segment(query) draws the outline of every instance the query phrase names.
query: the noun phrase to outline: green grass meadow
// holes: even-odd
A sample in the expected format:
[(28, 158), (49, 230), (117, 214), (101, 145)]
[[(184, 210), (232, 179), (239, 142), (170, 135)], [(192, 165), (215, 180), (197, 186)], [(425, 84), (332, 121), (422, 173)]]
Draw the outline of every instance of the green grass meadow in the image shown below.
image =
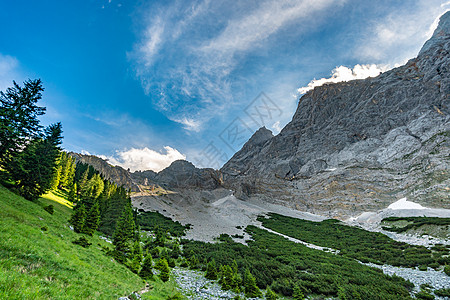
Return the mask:
[[(89, 248), (84, 248), (71, 242), (81, 236), (70, 229), (68, 222), (72, 210), (63, 193), (52, 193), (45, 195), (36, 202), (31, 202), (19, 196), (0, 186), (0, 299), (114, 299), (144, 289), (145, 283), (142, 279), (104, 253), (101, 247), (112, 247), (112, 245), (99, 238), (97, 234), (92, 237), (87, 237), (92, 244)], [(157, 280), (150, 282), (152, 289), (143, 295), (143, 299), (163, 299), (177, 291), (172, 279), (167, 284)], [(50, 204), (54, 205), (54, 214), (50, 214), (42, 208)]]

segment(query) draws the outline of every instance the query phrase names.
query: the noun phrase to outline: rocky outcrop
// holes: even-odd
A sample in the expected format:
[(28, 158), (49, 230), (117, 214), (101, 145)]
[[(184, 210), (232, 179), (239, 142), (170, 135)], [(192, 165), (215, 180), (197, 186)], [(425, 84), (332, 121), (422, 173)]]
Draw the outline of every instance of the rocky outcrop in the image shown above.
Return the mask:
[(314, 89), (301, 98), (292, 120), (277, 136), (271, 137), (265, 128), (259, 130), (221, 169), (226, 187), (234, 189), (238, 198), (261, 197), (268, 201), (282, 203), (293, 208), (336, 217), (345, 217), (367, 211), (380, 209), (405, 196), (426, 206), (450, 208), (450, 168), (449, 164), (450, 150), (449, 138), (450, 134), (450, 12), (446, 12), (432, 38), (424, 45), (417, 58), (412, 59), (405, 65), (386, 72), (374, 78), (325, 85)]
[(93, 167), (103, 175), (103, 177), (114, 182), (118, 185), (126, 188), (131, 190), (132, 192), (136, 192), (140, 191), (139, 187), (132, 179), (129, 171), (126, 170), (119, 166), (114, 166), (110, 164), (105, 160), (96, 156), (92, 155), (85, 155), (77, 153), (71, 152), (70, 151), (70, 155), (75, 158), (76, 163), (80, 162), (91, 165)]
[(80, 162), (88, 164), (92, 166), (102, 174), (105, 178), (110, 180), (121, 186), (125, 187), (133, 192), (143, 192), (142, 187), (149, 186), (160, 186), (165, 189), (178, 191), (182, 189), (201, 190), (213, 190), (222, 186), (223, 180), (220, 172), (213, 169), (207, 168), (203, 169), (197, 168), (190, 162), (183, 160), (174, 161), (170, 166), (158, 173), (150, 170), (142, 171), (138, 171), (131, 173), (119, 166), (114, 166), (108, 163), (108, 161), (93, 155), (85, 155), (71, 152), (70, 154), (75, 158), (76, 162)]
[(212, 190), (221, 186), (223, 180), (220, 172), (209, 168), (197, 168), (191, 163), (185, 160), (176, 160), (168, 167), (158, 173), (153, 177), (153, 181), (164, 188), (173, 189), (193, 189)]

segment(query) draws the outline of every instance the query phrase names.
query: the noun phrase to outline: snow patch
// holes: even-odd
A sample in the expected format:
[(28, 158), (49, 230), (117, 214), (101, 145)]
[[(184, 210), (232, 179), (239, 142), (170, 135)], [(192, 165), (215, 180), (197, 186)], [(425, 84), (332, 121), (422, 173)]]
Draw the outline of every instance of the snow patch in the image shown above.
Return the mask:
[(396, 210), (409, 209), (429, 209), (421, 205), (410, 201), (407, 201), (407, 198), (402, 198), (388, 206), (388, 209)]

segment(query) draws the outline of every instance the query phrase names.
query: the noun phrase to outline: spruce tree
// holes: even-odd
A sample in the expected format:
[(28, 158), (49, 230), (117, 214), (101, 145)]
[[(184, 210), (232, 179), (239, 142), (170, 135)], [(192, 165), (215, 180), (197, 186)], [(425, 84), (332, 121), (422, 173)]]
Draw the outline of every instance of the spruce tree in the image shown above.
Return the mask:
[(93, 235), (93, 234), (97, 229), (99, 225), (100, 221), (100, 214), (99, 205), (98, 201), (95, 201), (94, 203), (87, 214), (84, 224), (83, 231), (83, 233), (87, 234), (91, 236)]
[(162, 258), (159, 261), (158, 260), (160, 268), (159, 266), (160, 273), (159, 275), (160, 279), (164, 282), (166, 282), (169, 280), (170, 276), (170, 270), (167, 262), (166, 259)]
[(76, 191), (77, 189), (77, 185), (75, 182), (71, 187), (69, 191), (68, 198), (68, 200), (72, 202), (73, 203), (77, 202), (77, 195)]
[(295, 283), (293, 291), (293, 296), (292, 294), (293, 299), (297, 300), (301, 300), (305, 299), (305, 297), (299, 285)]
[(59, 144), (61, 144), (62, 135), (61, 123), (51, 125), (45, 129), (43, 138), (37, 138), (29, 142), (23, 151), (18, 154), (19, 155), (4, 168), (15, 182), (17, 189), (22, 196), (30, 200), (36, 200), (44, 193), (51, 189), (51, 185), (56, 171), (57, 161), (60, 151)]
[(245, 293), (246, 297), (253, 298), (262, 296), (262, 294), (260, 290), (257, 286), (256, 284), (256, 280), (253, 275), (252, 275), (248, 269), (245, 270), (244, 283)]
[(134, 234), (135, 226), (131, 207), (131, 203), (125, 207), (121, 217), (117, 223), (117, 225), (113, 237), (114, 252), (114, 256), (119, 262), (124, 263), (128, 254), (130, 251), (129, 241), (133, 238)]
[(267, 287), (265, 297), (268, 300), (274, 300), (278, 299), (277, 295), (269, 288), (271, 287)]
[(13, 81), (13, 87), (7, 88), (5, 92), (0, 91), (0, 167), (5, 167), (10, 161), (15, 160), (17, 154), (33, 139), (40, 135), (42, 127), (39, 123), (38, 117), (45, 113), (45, 107), (40, 107), (35, 104), (42, 98), (43, 87), (40, 79), (25, 81), (23, 88)]
[(140, 243), (137, 241), (135, 241), (133, 245), (132, 251), (131, 254), (131, 261), (128, 265), (131, 271), (135, 273), (138, 273), (140, 268), (140, 265), (142, 261), (142, 249)]
[(139, 276), (144, 279), (146, 279), (148, 280), (153, 278), (153, 274), (152, 270), (153, 266), (152, 257), (151, 255), (147, 253), (143, 262), (142, 268), (139, 272)]
[(206, 271), (205, 278), (212, 280), (216, 280), (217, 278), (217, 271), (216, 264), (214, 259), (212, 259), (207, 265)]
[(69, 222), (73, 227), (75, 232), (80, 233), (81, 233), (84, 227), (85, 217), (86, 219), (86, 213), (85, 208), (83, 203), (80, 203), (76, 205), (74, 209), (73, 214)]

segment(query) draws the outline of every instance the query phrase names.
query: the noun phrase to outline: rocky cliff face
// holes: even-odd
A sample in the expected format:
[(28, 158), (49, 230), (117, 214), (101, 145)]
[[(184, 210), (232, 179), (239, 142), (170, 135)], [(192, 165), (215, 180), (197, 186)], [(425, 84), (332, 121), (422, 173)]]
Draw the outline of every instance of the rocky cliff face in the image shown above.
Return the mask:
[(260, 129), (221, 169), (226, 187), (232, 188), (239, 198), (260, 197), (272, 202), (279, 202), (297, 209), (337, 217), (355, 215), (361, 212), (383, 208), (401, 197), (406, 197), (425, 206), (450, 208), (450, 170), (449, 166), (450, 150), (450, 107), (450, 12), (446, 12), (432, 38), (424, 45), (417, 58), (411, 59), (406, 65), (386, 72), (377, 77), (321, 86), (305, 94), (300, 100), (292, 121), (274, 138), (266, 128)]
[(166, 189), (195, 189), (212, 190), (221, 186), (222, 182), (222, 177), (219, 171), (208, 168), (203, 169), (197, 168), (191, 163), (185, 160), (178, 160), (173, 162), (170, 166), (157, 173), (152, 171), (136, 172), (131, 174), (132, 178), (137, 181), (147, 178), (148, 182), (152, 182)]
[(96, 156), (90, 155), (84, 155), (76, 153), (69, 153), (75, 158), (76, 162), (80, 162), (88, 164), (92, 166), (102, 174), (105, 178), (110, 180), (121, 186), (125, 187), (133, 192), (143, 192), (142, 187), (149, 186), (160, 186), (166, 189), (178, 191), (181, 189), (200, 190), (213, 190), (221, 186), (223, 180), (220, 172), (209, 168), (203, 169), (196, 168), (193, 164), (184, 160), (179, 160), (175, 161), (168, 167), (158, 173), (150, 170), (142, 171), (131, 173), (121, 167), (111, 165), (105, 160)]
[(132, 179), (129, 171), (126, 170), (121, 167), (117, 166), (110, 165), (107, 161), (103, 159), (93, 155), (85, 155), (71, 152), (70, 155), (75, 158), (75, 161), (91, 165), (98, 171), (107, 179), (112, 181), (119, 185), (131, 190), (132, 192), (136, 192), (140, 191), (139, 187)]

